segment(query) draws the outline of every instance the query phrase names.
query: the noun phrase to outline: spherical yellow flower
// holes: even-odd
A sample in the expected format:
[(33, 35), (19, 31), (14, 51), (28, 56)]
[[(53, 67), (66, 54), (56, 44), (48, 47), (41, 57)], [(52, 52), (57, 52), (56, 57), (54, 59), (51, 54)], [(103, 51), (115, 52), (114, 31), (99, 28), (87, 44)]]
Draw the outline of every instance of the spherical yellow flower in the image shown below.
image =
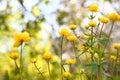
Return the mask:
[(14, 60), (18, 59), (19, 55), (18, 52), (13, 52), (9, 54), (9, 57)]
[(75, 30), (77, 27), (77, 25), (73, 24), (69, 25), (69, 26), (71, 30)]
[(120, 43), (114, 43), (113, 46), (115, 49), (120, 50)]
[(21, 32), (23, 33), (15, 34), (14, 38), (15, 40), (14, 46), (18, 47), (22, 42), (29, 42), (30, 41), (30, 37), (28, 32)]
[(75, 36), (68, 36), (67, 39), (72, 42), (75, 41), (77, 41), (77, 37)]
[(59, 30), (59, 34), (62, 36), (66, 37), (70, 35), (71, 33), (69, 29), (67, 28), (62, 28)]
[(32, 63), (36, 63), (38, 61), (36, 59), (32, 59), (31, 61)]
[(111, 55), (110, 58), (111, 59), (115, 61), (117, 60), (117, 57), (113, 55)]
[(84, 50), (86, 47), (83, 45), (79, 45), (81, 46), (78, 46), (79, 51), (80, 50)]
[(96, 26), (96, 22), (92, 21), (91, 21), (87, 24), (91, 27), (95, 27)]
[(120, 15), (116, 14), (118, 13), (113, 12), (113, 13), (108, 14), (108, 18), (113, 21), (115, 22), (120, 20)]
[(96, 3), (92, 4), (91, 4), (88, 9), (89, 11), (94, 12), (98, 12), (98, 4), (94, 4)]
[(98, 20), (103, 23), (107, 24), (108, 22), (109, 21), (107, 17), (99, 17)]
[(66, 62), (66, 64), (73, 65), (76, 63), (76, 60), (69, 58), (71, 59), (67, 59)]
[(69, 78), (71, 75), (72, 74), (68, 71), (67, 71), (63, 73), (63, 75), (65, 78)]
[(47, 60), (50, 60), (52, 58), (52, 54), (50, 52), (46, 52), (45, 54), (44, 52), (43, 58)]

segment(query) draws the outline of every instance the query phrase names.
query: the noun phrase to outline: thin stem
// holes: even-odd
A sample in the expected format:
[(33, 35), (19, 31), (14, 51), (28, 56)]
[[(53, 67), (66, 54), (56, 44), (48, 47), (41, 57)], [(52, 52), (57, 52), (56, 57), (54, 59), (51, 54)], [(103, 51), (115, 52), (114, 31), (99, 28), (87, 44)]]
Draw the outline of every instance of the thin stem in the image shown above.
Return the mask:
[(22, 46), (23, 42), (21, 42), (21, 46), (20, 53), (20, 80), (22, 80), (22, 67), (23, 63), (22, 58)]
[[(117, 48), (117, 52), (116, 57), (117, 55), (116, 65), (117, 66), (119, 59), (119, 50)], [(118, 76), (118, 71), (116, 66), (116, 72), (117, 78)]]
[(99, 28), (100, 22), (99, 22), (97, 26), (96, 33), (97, 33)]
[(75, 44), (73, 40), (72, 45), (73, 43), (73, 52), (75, 55), (75, 56), (77, 62), (77, 56), (75, 48)]
[(15, 65), (19, 72), (19, 68), (17, 64), (16, 60), (14, 60)]
[(101, 38), (102, 31), (104, 26), (104, 23), (103, 23), (100, 31), (99, 38)]
[(114, 23), (113, 21), (109, 34), (108, 35), (108, 39), (105, 45), (103, 52), (103, 54), (105, 50), (109, 42), (109, 41), (112, 31), (114, 24)]
[[(91, 49), (93, 45), (93, 27), (91, 27)], [(92, 51), (91, 53), (91, 59), (93, 63), (94, 61), (94, 55)]]
[(63, 46), (63, 42), (64, 36), (62, 36), (61, 39), (61, 53), (60, 57), (61, 61), (61, 80), (63, 80), (63, 77), (62, 66), (63, 65), (62, 58)]
[(51, 76), (50, 67), (49, 60), (47, 62), (48, 66), (49, 76), (51, 80)]
[(42, 77), (43, 79), (44, 77), (42, 73), (39, 69), (35, 63), (34, 64), (35, 67)]

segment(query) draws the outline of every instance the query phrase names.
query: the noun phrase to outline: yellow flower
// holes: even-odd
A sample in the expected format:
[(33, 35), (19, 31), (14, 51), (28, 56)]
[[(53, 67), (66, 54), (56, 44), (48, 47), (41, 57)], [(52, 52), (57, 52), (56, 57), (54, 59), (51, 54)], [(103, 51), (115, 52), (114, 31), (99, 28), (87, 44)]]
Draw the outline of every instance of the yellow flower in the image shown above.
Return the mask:
[(113, 12), (113, 13), (108, 14), (108, 18), (113, 21), (115, 22), (120, 20), (120, 15), (116, 14), (118, 13)]
[(76, 63), (76, 60), (69, 58), (71, 59), (67, 59), (66, 62), (66, 64), (73, 65)]
[(36, 63), (38, 61), (36, 59), (32, 59), (31, 61), (32, 63)]
[(65, 36), (66, 37), (70, 35), (71, 33), (69, 29), (67, 28), (62, 28), (59, 30), (59, 34), (62, 36)]
[(77, 37), (75, 36), (68, 36), (67, 39), (72, 42), (72, 41), (76, 41), (77, 39)]
[(81, 46), (78, 46), (79, 51), (80, 50), (84, 50), (86, 47), (83, 45), (79, 45)]
[(111, 54), (110, 59), (111, 59), (115, 61), (117, 60), (117, 57), (112, 55)]
[(71, 30), (75, 30), (77, 27), (77, 25), (73, 24), (69, 25), (69, 26)]
[(109, 21), (107, 17), (99, 17), (98, 20), (103, 23), (107, 24), (108, 22)]
[(30, 41), (30, 37), (28, 32), (21, 32), (23, 33), (15, 34), (14, 38), (15, 40), (14, 46), (18, 47), (22, 42), (29, 42)]
[(120, 43), (114, 43), (113, 46), (115, 49), (120, 50)]
[(72, 74), (68, 71), (65, 71), (63, 74), (63, 75), (65, 78), (69, 78), (71, 75)]
[(14, 60), (18, 59), (19, 55), (18, 52), (13, 52), (9, 54), (9, 57)]
[(93, 12), (97, 12), (98, 10), (98, 4), (94, 4), (96, 3), (92, 4), (91, 4), (88, 9), (89, 11)]
[(95, 27), (96, 26), (96, 22), (92, 21), (91, 21), (87, 24), (91, 27)]
[(34, 15), (34, 16), (38, 17), (42, 14), (41, 13), (38, 6), (34, 6), (36, 7), (33, 7), (32, 12)]
[(47, 60), (50, 60), (52, 58), (52, 54), (50, 52), (46, 52), (45, 54), (44, 52), (43, 58)]

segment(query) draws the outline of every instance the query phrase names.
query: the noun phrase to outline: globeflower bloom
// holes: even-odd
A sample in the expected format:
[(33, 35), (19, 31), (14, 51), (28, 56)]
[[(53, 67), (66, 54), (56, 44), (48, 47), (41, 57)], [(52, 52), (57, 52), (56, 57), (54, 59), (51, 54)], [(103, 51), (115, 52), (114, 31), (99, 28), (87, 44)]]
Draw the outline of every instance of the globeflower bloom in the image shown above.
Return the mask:
[(91, 4), (88, 9), (89, 11), (94, 12), (98, 12), (98, 4), (94, 4), (96, 3), (92, 4)]
[(69, 26), (71, 30), (75, 30), (77, 27), (77, 25), (73, 24), (69, 25)]
[(98, 20), (103, 23), (107, 24), (108, 22), (109, 21), (107, 17), (99, 17)]
[(86, 47), (83, 45), (79, 45), (78, 48), (80, 50), (84, 50)]
[(117, 60), (117, 57), (113, 55), (111, 55), (110, 58), (111, 59), (115, 61)]
[(72, 42), (75, 41), (77, 41), (77, 37), (75, 36), (68, 36), (67, 39)]
[(13, 52), (9, 54), (9, 57), (14, 60), (18, 59), (19, 55), (18, 52)]
[(72, 59), (67, 59), (66, 62), (66, 64), (73, 65), (76, 63), (76, 60)]
[(32, 59), (31, 61), (32, 63), (36, 63), (38, 61), (36, 59)]
[(30, 37), (28, 32), (21, 32), (23, 33), (15, 34), (14, 39), (15, 39), (14, 46), (17, 47), (23, 42), (29, 42), (30, 41)]
[(114, 43), (113, 46), (115, 49), (120, 50), (120, 43)]
[(91, 21), (87, 24), (91, 27), (95, 27), (96, 26), (96, 22), (92, 21)]
[(59, 30), (59, 34), (62, 36), (66, 37), (70, 35), (71, 33), (69, 29), (67, 28), (62, 28)]
[(63, 75), (65, 78), (69, 78), (71, 75), (72, 74), (68, 71), (67, 71), (63, 73)]
[(116, 22), (120, 20), (120, 15), (116, 14), (118, 13), (112, 12), (114, 13), (109, 13), (108, 16), (108, 18), (114, 22)]
[(50, 52), (46, 52), (45, 54), (44, 52), (43, 58), (46, 60), (50, 60), (52, 58), (52, 54)]

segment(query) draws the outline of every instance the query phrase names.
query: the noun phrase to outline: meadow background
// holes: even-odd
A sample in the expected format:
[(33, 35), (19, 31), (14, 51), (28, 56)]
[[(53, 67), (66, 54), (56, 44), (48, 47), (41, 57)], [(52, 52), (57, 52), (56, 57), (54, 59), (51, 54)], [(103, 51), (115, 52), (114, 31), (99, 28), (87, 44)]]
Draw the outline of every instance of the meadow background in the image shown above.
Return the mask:
[[(0, 0), (0, 80), (116, 80), (120, 80), (120, 59), (119, 57), (120, 47), (120, 0)], [(29, 33), (30, 41), (23, 42), (16, 47), (14, 45), (15, 39), (16, 41), (15, 35), (24, 32), (24, 31)], [(118, 20), (112, 20), (108, 18), (109, 20), (102, 29), (102, 24), (98, 18), (102, 16), (108, 17), (107, 14), (111, 13), (114, 12), (118, 14)], [(73, 36), (77, 37), (77, 41), (73, 39), (72, 38), (73, 42), (65, 37), (66, 32), (60, 32), (60, 28), (69, 28), (71, 24), (75, 29), (70, 29)], [(88, 8), (93, 3), (98, 4), (98, 11), (91, 12)], [(20, 64), (20, 60), (21, 48), (22, 50), (22, 79), (20, 77), (20, 70), (19, 72)], [(90, 25), (91, 24), (87, 25), (90, 21), (94, 20), (96, 22), (95, 27), (94, 24), (91, 26), (94, 27), (94, 31), (90, 33), (91, 29)], [(111, 24), (113, 27), (111, 34), (109, 36), (109, 32), (111, 28)], [(101, 27), (103, 32), (100, 33)], [(61, 74), (61, 68), (63, 65), (62, 72)], [(113, 18), (117, 19), (113, 14)], [(62, 61), (60, 60), (62, 55)], [(73, 60), (67, 60), (71, 58)], [(99, 39), (97, 38), (102, 35)], [(63, 44), (62, 40), (63, 38)]]

